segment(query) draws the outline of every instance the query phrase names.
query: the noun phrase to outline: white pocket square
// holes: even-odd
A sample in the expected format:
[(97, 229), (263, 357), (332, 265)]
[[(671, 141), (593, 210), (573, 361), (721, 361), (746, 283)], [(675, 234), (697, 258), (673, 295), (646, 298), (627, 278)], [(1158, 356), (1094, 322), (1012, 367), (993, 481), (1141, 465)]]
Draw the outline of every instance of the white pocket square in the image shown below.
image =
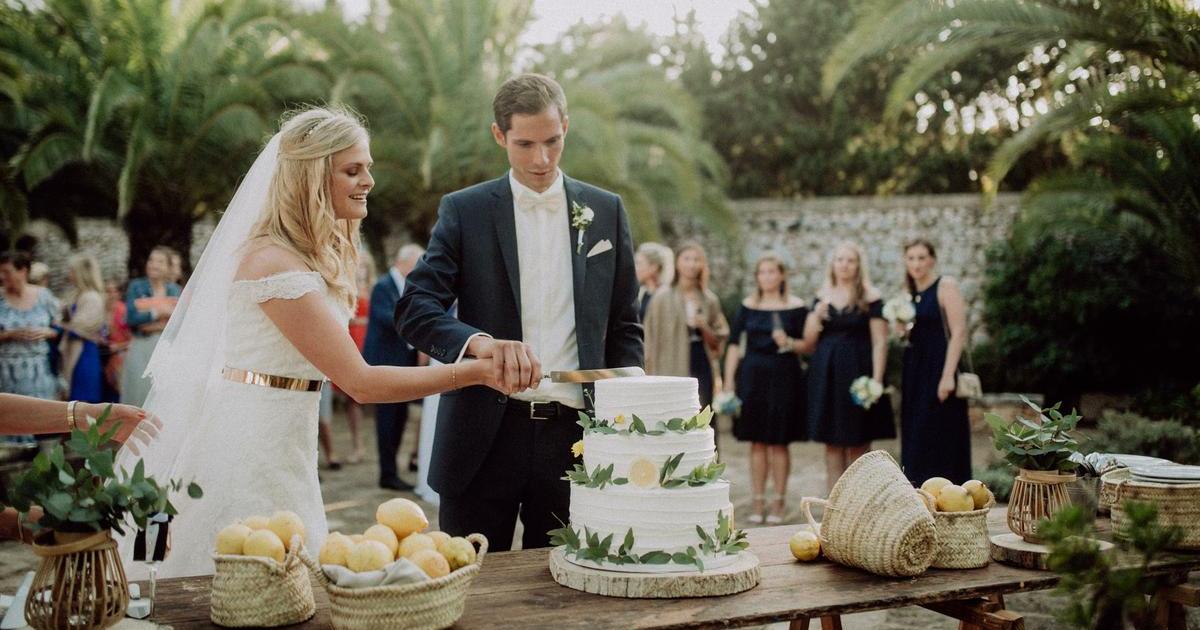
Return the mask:
[(613, 248), (612, 244), (607, 238), (596, 243), (587, 254), (589, 258), (600, 254), (610, 250)]

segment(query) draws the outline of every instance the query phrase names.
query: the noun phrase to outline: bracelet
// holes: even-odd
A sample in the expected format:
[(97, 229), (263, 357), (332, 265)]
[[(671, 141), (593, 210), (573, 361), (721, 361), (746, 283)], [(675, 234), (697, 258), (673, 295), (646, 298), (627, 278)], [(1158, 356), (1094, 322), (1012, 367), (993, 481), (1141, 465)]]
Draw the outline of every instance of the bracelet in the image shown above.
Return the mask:
[(75, 411), (78, 401), (72, 400), (67, 403), (67, 420), (68, 428), (67, 432), (69, 433), (76, 428), (76, 420)]
[(452, 385), (451, 390), (457, 390), (457, 363), (452, 363), (451, 365)]

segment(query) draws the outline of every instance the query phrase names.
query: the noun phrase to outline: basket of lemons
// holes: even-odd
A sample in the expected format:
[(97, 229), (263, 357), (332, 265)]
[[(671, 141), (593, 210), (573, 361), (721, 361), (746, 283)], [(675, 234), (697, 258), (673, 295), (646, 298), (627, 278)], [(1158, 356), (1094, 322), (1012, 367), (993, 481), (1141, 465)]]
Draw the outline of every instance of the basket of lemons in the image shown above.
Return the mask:
[(333, 532), (321, 547), (318, 560), (305, 557), (313, 574), (329, 595), (332, 625), (339, 630), (379, 630), (397, 628), (433, 630), (450, 627), (461, 617), (470, 583), (479, 572), (488, 545), (486, 537), (476, 533), (465, 537), (453, 537), (438, 531), (424, 532), (429, 523), (419, 505), (408, 499), (396, 498), (381, 504), (376, 511), (376, 523), (361, 534), (349, 535)]
[(920, 490), (932, 499), (931, 510), (933, 514), (937, 533), (937, 542), (932, 567), (947, 569), (966, 569), (985, 567), (990, 559), (990, 539), (988, 534), (987, 515), (996, 500), (986, 485), (977, 480), (970, 480), (959, 486), (942, 477), (933, 477), (923, 483)]
[(218, 533), (216, 541), (215, 570), (211, 591), (210, 618), (215, 624), (228, 627), (273, 627), (294, 624), (309, 619), (315, 612), (315, 604), (308, 569), (304, 561), (305, 528), (299, 516), (289, 511), (278, 511), (270, 517), (253, 516), (227, 526)]

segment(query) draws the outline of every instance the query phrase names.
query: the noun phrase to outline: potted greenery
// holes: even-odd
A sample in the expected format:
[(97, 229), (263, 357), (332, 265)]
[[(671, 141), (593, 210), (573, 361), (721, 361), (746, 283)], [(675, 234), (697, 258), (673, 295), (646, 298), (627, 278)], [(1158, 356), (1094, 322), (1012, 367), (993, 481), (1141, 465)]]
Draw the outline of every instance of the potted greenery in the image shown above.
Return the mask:
[(1038, 543), (1042, 542), (1037, 532), (1039, 522), (1052, 516), (1070, 503), (1067, 486), (1076, 480), (1075, 470), (1078, 464), (1070, 458), (1078, 449), (1078, 443), (1071, 433), (1076, 427), (1081, 417), (1074, 411), (1066, 416), (1059, 411), (1060, 403), (1044, 409), (1022, 397), (1023, 401), (1038, 414), (1035, 419), (1019, 417), (1011, 423), (995, 414), (986, 414), (985, 419), (992, 428), (994, 445), (1007, 461), (1018, 469), (1009, 500), (1007, 521), (1010, 529), (1028, 542)]
[[(6, 502), (26, 516), (34, 506), (40, 506), (44, 514), (34, 523), (34, 552), (43, 559), (32, 585), (25, 609), (26, 621), (35, 628), (104, 628), (122, 619), (128, 604), (128, 584), (111, 531), (122, 532), (130, 519), (137, 528), (144, 529), (148, 519), (158, 513), (177, 514), (168, 493), (182, 491), (183, 483), (175, 479), (163, 484), (145, 475), (141, 459), (132, 472), (114, 467), (115, 451), (109, 444), (118, 427), (102, 431), (108, 410), (86, 431), (74, 429), (68, 441), (36, 456), (30, 468), (13, 479)], [(191, 482), (186, 489), (191, 498), (203, 496), (199, 486)]]

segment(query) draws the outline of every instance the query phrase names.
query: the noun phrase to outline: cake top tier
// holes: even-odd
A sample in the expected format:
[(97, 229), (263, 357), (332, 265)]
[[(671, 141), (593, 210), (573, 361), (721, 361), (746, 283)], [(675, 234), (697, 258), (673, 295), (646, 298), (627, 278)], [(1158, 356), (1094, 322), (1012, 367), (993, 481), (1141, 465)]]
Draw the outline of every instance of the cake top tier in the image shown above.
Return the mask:
[(628, 416), (636, 415), (647, 422), (666, 421), (676, 418), (690, 418), (700, 411), (697, 379), (689, 377), (653, 376), (639, 376), (599, 380), (595, 384), (595, 412), (598, 419), (611, 420), (620, 415)]

